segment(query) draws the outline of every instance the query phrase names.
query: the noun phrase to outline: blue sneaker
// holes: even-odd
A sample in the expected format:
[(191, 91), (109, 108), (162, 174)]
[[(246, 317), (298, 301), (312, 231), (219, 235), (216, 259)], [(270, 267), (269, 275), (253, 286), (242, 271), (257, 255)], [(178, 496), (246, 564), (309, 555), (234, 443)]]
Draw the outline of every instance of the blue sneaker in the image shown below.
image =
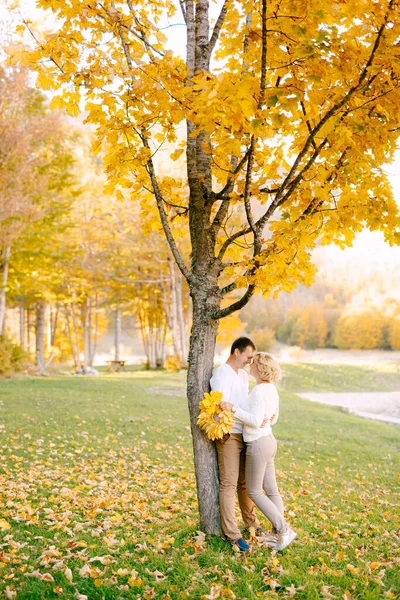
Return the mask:
[(250, 550), (250, 545), (241, 538), (237, 539), (239, 540), (234, 541), (230, 541), (232, 547), (235, 552), (239, 552), (242, 553), (247, 551)]

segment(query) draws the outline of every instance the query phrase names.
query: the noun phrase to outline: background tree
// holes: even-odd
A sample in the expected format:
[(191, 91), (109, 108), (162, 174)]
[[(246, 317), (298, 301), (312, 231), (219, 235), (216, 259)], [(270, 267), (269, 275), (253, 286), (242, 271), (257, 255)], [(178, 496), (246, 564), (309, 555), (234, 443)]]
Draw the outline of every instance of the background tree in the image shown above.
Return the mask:
[(368, 349), (383, 347), (383, 329), (384, 321), (381, 315), (378, 314), (374, 311), (370, 310), (356, 313), (344, 314), (339, 318), (336, 328), (335, 337), (335, 343), (339, 349)]
[(0, 333), (4, 330), (5, 309), (9, 270), (12, 265), (12, 254), (20, 250), (25, 233), (32, 236), (32, 230), (36, 227), (36, 243), (44, 232), (67, 207), (71, 200), (73, 185), (71, 170), (73, 162), (70, 146), (70, 135), (58, 114), (49, 112), (43, 95), (28, 85), (28, 75), (26, 70), (0, 70), (0, 136), (2, 141), (0, 148), (0, 250), (1, 254), (0, 267), (1, 271), (0, 290)]
[[(294, 289), (298, 282), (310, 283), (315, 273), (309, 254), (318, 239), (325, 243), (350, 244), (355, 234), (364, 227), (384, 230), (387, 241), (398, 241), (398, 212), (382, 165), (391, 160), (400, 130), (398, 120), (400, 66), (398, 43), (399, 6), (395, 0), (329, 3), (294, 1), (289, 3), (243, 0), (225, 0), (212, 27), (209, 0), (181, 0), (179, 4), (188, 34), (185, 60), (169, 51), (162, 29), (165, 15), (171, 18), (177, 9), (172, 1), (90, 1), (70, 0), (67, 4), (38, 0), (36, 5), (51, 9), (59, 19), (59, 30), (51, 37), (35, 32), (36, 46), (30, 54), (10, 49), (11, 60), (31, 64), (38, 72), (37, 85), (60, 92), (51, 103), (77, 115), (82, 92), (89, 122), (95, 124), (111, 187), (130, 189), (134, 200), (143, 188), (149, 191), (142, 201), (143, 220), (151, 224), (160, 221), (174, 257), (189, 286), (193, 307), (188, 376), (188, 394), (200, 512), (200, 527), (210, 533), (220, 532), (217, 496), (218, 482), (215, 449), (197, 428), (198, 404), (210, 380), (218, 321), (244, 306), (258, 286), (267, 293)], [(175, 160), (185, 150), (187, 171), (180, 179), (160, 176), (155, 155), (165, 139), (177, 147), (170, 157)], [(189, 229), (191, 248), (190, 260), (179, 249), (179, 227)], [(242, 296), (221, 308), (221, 301), (236, 289), (243, 288)], [(186, 125), (186, 140), (179, 138), (182, 123)]]

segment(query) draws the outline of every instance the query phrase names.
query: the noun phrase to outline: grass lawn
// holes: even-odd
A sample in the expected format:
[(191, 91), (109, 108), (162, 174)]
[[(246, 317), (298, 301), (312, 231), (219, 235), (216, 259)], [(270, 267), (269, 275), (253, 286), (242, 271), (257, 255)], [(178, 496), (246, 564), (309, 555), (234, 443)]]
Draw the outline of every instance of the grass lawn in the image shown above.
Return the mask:
[(334, 598), (367, 600), (399, 597), (400, 584), (399, 525), (399, 427), (360, 419), (336, 408), (300, 400), (295, 391), (355, 391), (400, 389), (399, 364), (367, 367), (288, 364), (283, 366), (286, 377), (280, 386), (281, 416), (274, 430), (280, 444), (277, 458), (278, 478), (290, 522), (298, 532), (298, 539), (279, 555), (258, 547), (245, 556), (235, 555), (226, 542), (216, 537), (203, 538), (198, 529), (196, 495), (184, 375), (159, 372), (134, 371), (123, 374), (103, 374), (99, 377), (61, 376), (0, 380), (0, 593), (9, 598), (36, 600), (58, 597), (85, 600), (233, 598), (252, 600), (261, 597), (307, 599)]

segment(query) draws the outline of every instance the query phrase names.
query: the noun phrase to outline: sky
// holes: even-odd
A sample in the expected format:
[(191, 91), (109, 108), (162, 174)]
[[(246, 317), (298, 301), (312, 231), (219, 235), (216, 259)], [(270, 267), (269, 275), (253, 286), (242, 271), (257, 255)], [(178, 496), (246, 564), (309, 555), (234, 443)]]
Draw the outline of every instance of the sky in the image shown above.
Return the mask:
[[(374, 232), (364, 231), (358, 235), (353, 245), (353, 252), (366, 252), (372, 261), (378, 257), (384, 261), (391, 260), (396, 261), (400, 268), (400, 248), (391, 248), (383, 239), (383, 234), (380, 232)], [(184, 55), (186, 39), (182, 16), (178, 8), (175, 18), (165, 20), (165, 28), (163, 31), (168, 38), (170, 48), (175, 52)], [(387, 173), (393, 189), (394, 196), (398, 205), (400, 206), (400, 147), (392, 164), (386, 165), (385, 170)], [(5, 0), (0, 0), (0, 44), (4, 39), (9, 38), (12, 27), (12, 21), (9, 13), (7, 9)], [(33, 20), (43, 20), (43, 11), (38, 11), (35, 6), (35, 0), (20, 0), (20, 5), (24, 16)], [(216, 2), (211, 2), (211, 13), (213, 18), (217, 17), (222, 0)], [(48, 25), (48, 16), (46, 22)]]

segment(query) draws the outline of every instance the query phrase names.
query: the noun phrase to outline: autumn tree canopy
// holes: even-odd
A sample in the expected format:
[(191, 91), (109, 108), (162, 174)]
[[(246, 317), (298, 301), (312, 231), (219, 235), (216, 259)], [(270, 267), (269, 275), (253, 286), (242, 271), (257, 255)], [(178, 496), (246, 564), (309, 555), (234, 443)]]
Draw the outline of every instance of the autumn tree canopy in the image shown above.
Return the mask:
[[(345, 0), (323, 3), (319, 0), (269, 1), (225, 0), (215, 21), (210, 18), (210, 0), (144, 0), (133, 3), (129, 0), (37, 0), (38, 7), (51, 9), (57, 17), (57, 30), (45, 34), (26, 22), (34, 43), (33, 52), (22, 51), (15, 46), (9, 49), (10, 61), (32, 66), (38, 72), (37, 85), (54, 93), (52, 105), (76, 116), (82, 107), (97, 131), (97, 148), (103, 151), (110, 189), (128, 189), (134, 202), (141, 196), (143, 225), (163, 229), (178, 266), (188, 282), (193, 303), (193, 321), (189, 361), (188, 388), (202, 526), (209, 532), (218, 530), (214, 449), (196, 428), (199, 401), (208, 386), (218, 320), (245, 305), (257, 287), (267, 293), (293, 289), (300, 282), (310, 283), (315, 270), (310, 261), (310, 251), (317, 242), (347, 245), (362, 228), (381, 229), (390, 243), (399, 241), (399, 215), (383, 166), (392, 159), (400, 129), (398, 114), (400, 65), (399, 6), (395, 0)], [(185, 23), (187, 38), (185, 59), (171, 52), (162, 29), (175, 15)], [(172, 178), (159, 169), (160, 149), (164, 160), (186, 160), (180, 176)], [(181, 230), (190, 232), (191, 256), (180, 251)], [(242, 288), (241, 296), (225, 301), (237, 288)]]

